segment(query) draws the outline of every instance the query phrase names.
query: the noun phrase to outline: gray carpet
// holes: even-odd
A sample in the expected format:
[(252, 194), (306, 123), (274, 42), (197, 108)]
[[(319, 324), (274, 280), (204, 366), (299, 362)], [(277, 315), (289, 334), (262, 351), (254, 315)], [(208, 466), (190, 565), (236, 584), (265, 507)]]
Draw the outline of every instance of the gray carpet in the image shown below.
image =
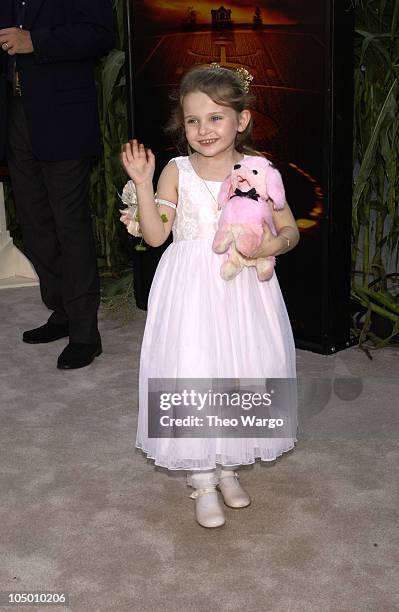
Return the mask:
[[(67, 372), (55, 369), (56, 358), (66, 343), (64, 339), (48, 345), (24, 345), (20, 339), (22, 331), (45, 321), (47, 313), (35, 288), (0, 291), (1, 476), (0, 569), (0, 591), (63, 591), (70, 594), (70, 611), (232, 611), (309, 612), (348, 611), (393, 612), (399, 609), (398, 578), (399, 545), (398, 528), (398, 351), (390, 348), (373, 354), (372, 362), (356, 347), (330, 357), (297, 351), (302, 421), (297, 448), (271, 464), (257, 464), (241, 469), (241, 481), (253, 499), (251, 507), (241, 510), (226, 509), (227, 523), (221, 528), (207, 531), (193, 521), (193, 503), (182, 472), (170, 473), (157, 467), (134, 447), (137, 406), (136, 391), (140, 343), (146, 315), (142, 311), (126, 326), (102, 316), (104, 352), (89, 368)], [(37, 606), (17, 609), (56, 611), (64, 608)]]

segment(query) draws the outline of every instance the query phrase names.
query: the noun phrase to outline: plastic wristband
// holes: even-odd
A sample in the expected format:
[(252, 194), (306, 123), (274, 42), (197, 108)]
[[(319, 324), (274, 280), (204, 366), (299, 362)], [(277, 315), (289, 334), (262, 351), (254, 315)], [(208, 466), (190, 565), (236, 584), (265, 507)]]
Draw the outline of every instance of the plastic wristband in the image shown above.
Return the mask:
[(176, 204), (172, 202), (168, 201), (164, 199), (159, 198), (155, 198), (155, 203), (158, 205), (163, 205), (176, 209)]

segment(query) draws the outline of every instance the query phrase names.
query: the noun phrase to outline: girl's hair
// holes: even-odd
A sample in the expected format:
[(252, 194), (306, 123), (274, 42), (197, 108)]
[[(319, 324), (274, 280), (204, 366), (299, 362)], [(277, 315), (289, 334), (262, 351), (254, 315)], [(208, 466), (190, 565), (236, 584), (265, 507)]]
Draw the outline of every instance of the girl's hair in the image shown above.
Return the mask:
[[(231, 107), (238, 113), (253, 106), (256, 97), (245, 91), (243, 82), (235, 71), (221, 67), (216, 68), (197, 66), (188, 71), (183, 77), (178, 91), (172, 93), (170, 97), (173, 104), (171, 116), (165, 128), (165, 132), (170, 136), (173, 142), (180, 152), (189, 154), (193, 152), (187, 141), (184, 127), (183, 104), (184, 97), (190, 93), (199, 91), (208, 95), (218, 105)], [(251, 147), (251, 141), (253, 122), (251, 117), (249, 124), (243, 132), (237, 132), (235, 148), (240, 152), (255, 155), (261, 155)]]

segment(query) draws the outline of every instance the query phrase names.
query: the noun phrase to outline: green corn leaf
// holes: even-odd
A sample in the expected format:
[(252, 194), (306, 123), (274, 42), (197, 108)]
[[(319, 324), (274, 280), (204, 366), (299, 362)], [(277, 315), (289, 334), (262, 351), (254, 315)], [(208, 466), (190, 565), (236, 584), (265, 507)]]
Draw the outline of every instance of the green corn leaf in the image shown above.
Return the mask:
[(357, 209), (362, 192), (373, 168), (376, 152), (378, 145), (378, 139), (381, 127), (390, 109), (389, 103), (391, 98), (397, 89), (398, 81), (399, 80), (395, 79), (388, 92), (372, 132), (372, 134), (364, 155), (355, 184), (353, 199), (353, 206), (355, 210)]
[(398, 30), (399, 10), (399, 1), (395, 0), (395, 2), (392, 19), (391, 28), (391, 34), (392, 38), (399, 35), (398, 34)]
[(113, 49), (108, 55), (104, 64), (102, 76), (103, 95), (104, 107), (104, 113), (108, 110), (109, 105), (111, 101), (113, 91), (116, 83), (119, 77), (121, 68), (125, 65), (125, 53), (117, 49)]

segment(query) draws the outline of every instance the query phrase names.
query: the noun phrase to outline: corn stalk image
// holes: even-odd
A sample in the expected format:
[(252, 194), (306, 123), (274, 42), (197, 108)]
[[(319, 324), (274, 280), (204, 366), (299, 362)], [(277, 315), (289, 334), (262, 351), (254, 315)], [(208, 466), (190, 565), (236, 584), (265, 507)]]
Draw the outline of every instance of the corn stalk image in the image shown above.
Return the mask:
[[(355, 176), (353, 190), (352, 225), (352, 298), (361, 305), (364, 314), (362, 324), (353, 328), (360, 345), (371, 358), (370, 350), (393, 343), (399, 331), (399, 274), (397, 274), (399, 229), (398, 204), (398, 176), (399, 124), (398, 105), (399, 83), (399, 41), (398, 34), (399, 0), (354, 0), (356, 21), (355, 50), (354, 150)], [(380, 322), (378, 335), (375, 330), (375, 322)], [(389, 265), (394, 271), (386, 272)]]
[(123, 2), (119, 0), (114, 0), (114, 11), (117, 28), (116, 48), (98, 63), (96, 71), (96, 77), (98, 92), (100, 123), (103, 139), (103, 155), (93, 169), (91, 180), (91, 204), (93, 215), (93, 223), (97, 246), (99, 264), (103, 271), (117, 271), (126, 263), (128, 243), (124, 229), (119, 221), (119, 194), (126, 179), (119, 160), (122, 145), (127, 139), (126, 79), (125, 70)]
[(131, 253), (132, 241), (119, 219), (120, 195), (127, 178), (120, 164), (121, 145), (127, 140), (127, 124), (125, 39), (124, 6), (123, 0), (114, 0), (113, 4), (117, 34), (116, 46), (109, 55), (98, 63), (96, 72), (99, 106), (100, 123), (103, 139), (103, 155), (93, 169), (91, 179), (91, 207), (93, 215), (93, 226), (97, 244), (97, 252), (102, 284), (102, 302), (108, 314), (126, 321), (135, 315), (136, 309), (133, 294), (133, 278)]

